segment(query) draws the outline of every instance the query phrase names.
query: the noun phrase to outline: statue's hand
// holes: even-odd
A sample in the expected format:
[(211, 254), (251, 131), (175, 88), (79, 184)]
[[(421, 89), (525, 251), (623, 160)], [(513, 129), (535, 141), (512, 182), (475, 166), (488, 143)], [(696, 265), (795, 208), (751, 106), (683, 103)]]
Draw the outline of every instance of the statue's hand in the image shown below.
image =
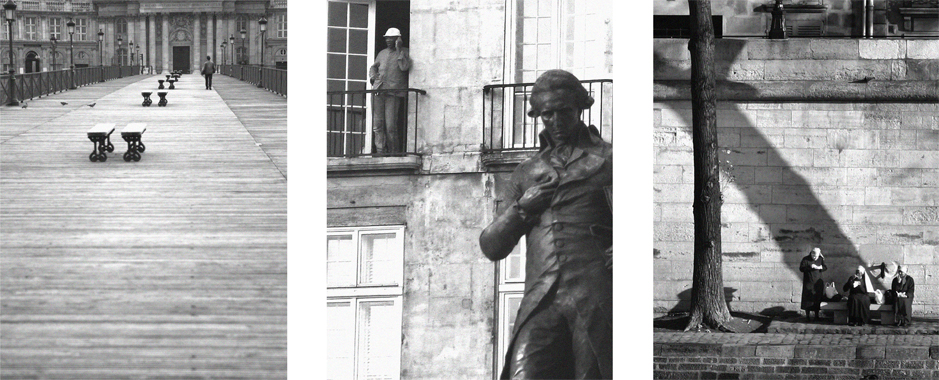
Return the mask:
[(546, 180), (528, 188), (518, 201), (518, 205), (527, 213), (531, 215), (539, 215), (549, 206), (559, 182), (560, 181), (552, 176), (548, 176)]

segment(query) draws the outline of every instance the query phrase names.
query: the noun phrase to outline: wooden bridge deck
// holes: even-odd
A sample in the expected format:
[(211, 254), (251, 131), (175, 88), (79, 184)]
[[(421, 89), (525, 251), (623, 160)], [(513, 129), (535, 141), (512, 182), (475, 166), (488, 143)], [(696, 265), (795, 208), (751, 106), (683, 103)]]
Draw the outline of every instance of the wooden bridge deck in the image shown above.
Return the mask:
[[(286, 379), (287, 367), (287, 260), (286, 99), (223, 75), (214, 76), (216, 91), (205, 90), (201, 76), (187, 74), (168, 95), (168, 107), (157, 107), (156, 76), (134, 76), (27, 101), (27, 108), (0, 106), (0, 365), (1, 379)], [(88, 161), (92, 146), (85, 133), (94, 123), (116, 123), (111, 139), (115, 149), (104, 163)], [(118, 132), (132, 121), (148, 124), (142, 140), (147, 147), (139, 162), (124, 162), (122, 156), (127, 147)], [(141, 107), (143, 90), (154, 90), (152, 107)]]

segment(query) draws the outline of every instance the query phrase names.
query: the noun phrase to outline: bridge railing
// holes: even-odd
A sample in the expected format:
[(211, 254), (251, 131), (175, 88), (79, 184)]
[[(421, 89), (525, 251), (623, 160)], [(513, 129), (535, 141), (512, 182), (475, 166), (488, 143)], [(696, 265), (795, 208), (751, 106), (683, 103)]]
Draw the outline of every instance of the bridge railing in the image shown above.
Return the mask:
[[(140, 66), (97, 66), (91, 67), (77, 68), (73, 70), (66, 69), (51, 71), (20, 74), (14, 74), (15, 97), (17, 101), (28, 100), (67, 90), (73, 87), (78, 87), (129, 76), (136, 75), (140, 72)], [(10, 98), (10, 74), (0, 75), (0, 105), (8, 103)]]
[(225, 75), (256, 85), (260, 84), (261, 87), (280, 95), (287, 96), (287, 70), (268, 67), (263, 67), (255, 65), (218, 65), (218, 72)]

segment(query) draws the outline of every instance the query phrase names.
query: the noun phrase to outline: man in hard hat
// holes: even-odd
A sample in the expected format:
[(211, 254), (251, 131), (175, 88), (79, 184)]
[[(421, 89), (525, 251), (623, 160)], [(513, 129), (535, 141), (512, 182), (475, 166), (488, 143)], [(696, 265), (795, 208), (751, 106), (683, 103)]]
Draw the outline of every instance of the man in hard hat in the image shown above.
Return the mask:
[(527, 241), (525, 290), (515, 322), (502, 373), (501, 379), (612, 379), (612, 223), (611, 198), (607, 199), (607, 190), (612, 188), (612, 145), (602, 140), (596, 127), (585, 125), (581, 120), (583, 110), (590, 108), (595, 101), (574, 75), (562, 70), (548, 70), (537, 79), (531, 91), (529, 116), (541, 118), (545, 130), (539, 134), (540, 149), (537, 154), (518, 165), (512, 174), (497, 217), (480, 235), (480, 247), (486, 257), (493, 261), (505, 259), (524, 235)]
[[(408, 49), (402, 46), (401, 32), (396, 28), (389, 28), (384, 37), (388, 48), (380, 51), (369, 71), (370, 81), (374, 89), (386, 90), (391, 89), (408, 89), (408, 71), (411, 65)], [(378, 92), (373, 98), (373, 142), (378, 154), (400, 152), (402, 148), (399, 143), (398, 109), (407, 98), (407, 91)]]

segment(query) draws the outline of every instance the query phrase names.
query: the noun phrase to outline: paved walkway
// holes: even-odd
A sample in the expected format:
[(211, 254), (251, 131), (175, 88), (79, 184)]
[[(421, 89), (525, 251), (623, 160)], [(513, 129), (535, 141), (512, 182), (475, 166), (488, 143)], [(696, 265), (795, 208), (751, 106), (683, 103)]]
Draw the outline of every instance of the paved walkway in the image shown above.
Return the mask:
[[(214, 76), (216, 91), (205, 90), (201, 76), (186, 74), (168, 96), (169, 106), (157, 108), (157, 76), (134, 76), (28, 101), (25, 108), (0, 107), (0, 333), (2, 379), (207, 378), (286, 379), (287, 255), (286, 98), (221, 75)], [(92, 145), (85, 133), (95, 123), (116, 123), (112, 139), (115, 149), (106, 162), (89, 162)], [(120, 129), (133, 121), (147, 124), (141, 161), (125, 162), (121, 157), (127, 145), (120, 137)], [(142, 107), (141, 90), (154, 90), (152, 107)]]

